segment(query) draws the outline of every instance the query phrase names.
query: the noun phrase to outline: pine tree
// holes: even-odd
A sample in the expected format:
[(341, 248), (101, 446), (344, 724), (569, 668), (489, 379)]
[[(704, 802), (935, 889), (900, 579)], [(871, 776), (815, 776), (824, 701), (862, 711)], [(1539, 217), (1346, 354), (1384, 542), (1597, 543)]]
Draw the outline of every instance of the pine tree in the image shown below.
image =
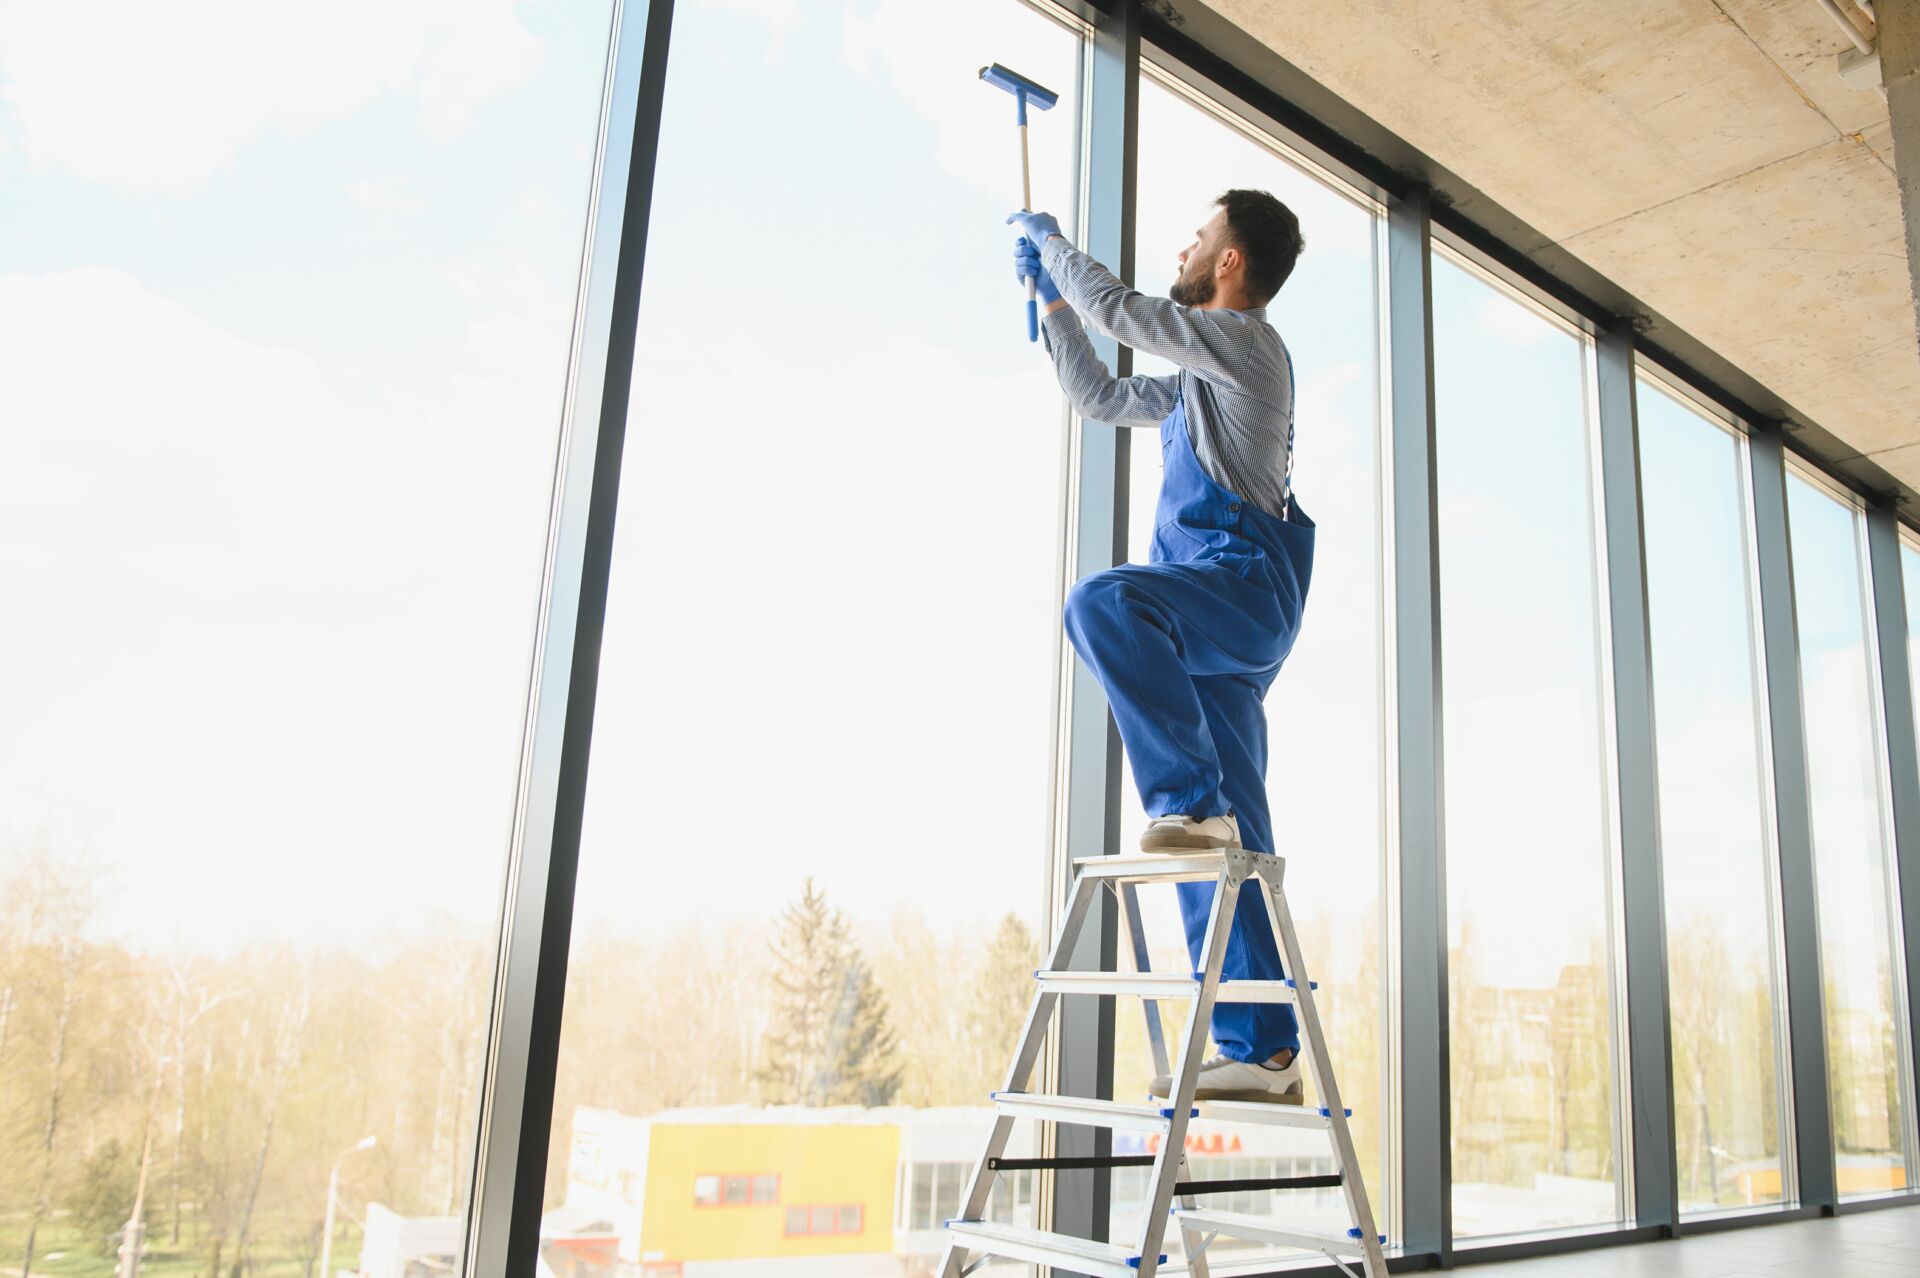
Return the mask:
[(840, 996), (830, 1021), (827, 1059), (830, 1067), (820, 1081), (821, 1104), (853, 1104), (872, 1107), (890, 1104), (900, 1088), (902, 1072), (894, 1033), (889, 1023), (888, 1004), (865, 959), (848, 939), (840, 969)]
[(771, 1024), (764, 1041), (764, 1064), (756, 1076), (764, 1098), (771, 1103), (880, 1106), (890, 1103), (900, 1086), (901, 1072), (886, 1000), (853, 939), (847, 922), (808, 878), (801, 897), (784, 911), (773, 943), (775, 996)]

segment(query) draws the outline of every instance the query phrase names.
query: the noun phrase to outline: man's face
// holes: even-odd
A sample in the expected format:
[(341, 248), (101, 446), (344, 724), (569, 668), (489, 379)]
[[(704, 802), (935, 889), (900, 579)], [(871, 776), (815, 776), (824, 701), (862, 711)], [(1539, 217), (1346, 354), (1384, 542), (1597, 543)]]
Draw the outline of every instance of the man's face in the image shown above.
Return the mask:
[(1204, 305), (1212, 300), (1216, 291), (1215, 273), (1221, 253), (1226, 249), (1229, 234), (1225, 209), (1217, 209), (1213, 217), (1195, 233), (1195, 242), (1179, 254), (1179, 271), (1175, 282), (1168, 292), (1171, 300), (1182, 305), (1195, 306)]

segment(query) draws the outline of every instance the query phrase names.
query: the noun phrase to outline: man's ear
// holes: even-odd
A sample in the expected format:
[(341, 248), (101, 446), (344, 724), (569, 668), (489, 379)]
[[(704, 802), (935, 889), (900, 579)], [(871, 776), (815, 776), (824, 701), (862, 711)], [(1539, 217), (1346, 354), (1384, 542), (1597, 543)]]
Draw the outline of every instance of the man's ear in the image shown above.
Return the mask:
[(1228, 247), (1221, 252), (1216, 265), (1216, 277), (1224, 276), (1243, 267), (1243, 255), (1237, 247)]

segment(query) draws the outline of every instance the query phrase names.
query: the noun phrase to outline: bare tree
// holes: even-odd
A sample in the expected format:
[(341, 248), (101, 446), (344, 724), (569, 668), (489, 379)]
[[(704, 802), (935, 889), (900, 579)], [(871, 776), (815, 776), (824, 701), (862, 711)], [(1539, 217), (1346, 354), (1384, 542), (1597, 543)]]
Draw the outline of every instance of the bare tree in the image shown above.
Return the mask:
[(1041, 961), (1039, 940), (1015, 913), (1005, 914), (977, 959), (968, 1001), (964, 1049), (969, 1076), (962, 1080), (960, 1101), (974, 1101), (1000, 1085), (1024, 1023), (1034, 985), (1032, 974)]
[(199, 965), (187, 957), (176, 956), (168, 962), (168, 1007), (170, 1023), (168, 1055), (174, 1074), (174, 1100), (169, 1180), (171, 1229), (170, 1242), (178, 1245), (181, 1229), (181, 1160), (185, 1133), (189, 1036), (207, 1014), (232, 996), (231, 992), (213, 993), (199, 981)]
[(29, 959), (37, 955), (51, 962), (54, 1013), (50, 1036), (45, 1114), (39, 1142), (40, 1168), (25, 1244), (21, 1278), (30, 1278), (40, 1228), (50, 1211), (70, 1044), (87, 950), (82, 934), (93, 907), (87, 877), (79, 872), (72, 858), (56, 858), (44, 844), (33, 849), (9, 886), (9, 895), (24, 914), (24, 939)]
[(169, 1063), (164, 1037), (164, 1026), (156, 1019), (147, 1019), (141, 1023), (134, 1036), (135, 1051), (151, 1072), (151, 1083), (146, 1089), (145, 1102), (142, 1107), (141, 1155), (137, 1168), (133, 1205), (122, 1230), (120, 1250), (120, 1278), (137, 1278), (145, 1245), (146, 1194), (153, 1148), (155, 1113)]
[(320, 1220), (309, 1220), (302, 1224), (290, 1226), (285, 1236), (289, 1247), (300, 1267), (303, 1278), (315, 1278), (315, 1268), (320, 1258), (324, 1222)]
[(1694, 918), (1683, 927), (1670, 927), (1670, 984), (1676, 1108), (1690, 1108), (1691, 1123), (1680, 1121), (1685, 1109), (1676, 1114), (1676, 1141), (1686, 1155), (1687, 1192), (1714, 1202), (1719, 1194), (1712, 1155), (1716, 1139), (1711, 1113), (1713, 1057), (1726, 1032), (1726, 1016), (1731, 998), (1731, 967), (1724, 943), (1711, 918)]
[(55, 1145), (59, 1130), (69, 1036), (76, 1004), (83, 948), (78, 936), (68, 933), (55, 938), (59, 992), (49, 1066), (50, 1080), (46, 1115), (40, 1147), (41, 1169), (38, 1187), (27, 1233), (21, 1278), (30, 1278), (38, 1232), (51, 1208), (51, 1196), (55, 1163)]
[(252, 1222), (279, 1114), (291, 1078), (303, 1052), (312, 999), (310, 974), (300, 971), (282, 999), (262, 1069), (261, 1101), (263, 1108), (261, 1132), (236, 1239), (231, 1274), (237, 1278), (249, 1267), (248, 1250)]

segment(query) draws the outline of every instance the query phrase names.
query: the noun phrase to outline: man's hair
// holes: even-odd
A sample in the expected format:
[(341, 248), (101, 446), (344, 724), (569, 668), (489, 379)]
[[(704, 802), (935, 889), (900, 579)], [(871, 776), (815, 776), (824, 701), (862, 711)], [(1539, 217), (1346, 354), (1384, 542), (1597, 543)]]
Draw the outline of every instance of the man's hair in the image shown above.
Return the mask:
[(1260, 306), (1266, 305), (1289, 277), (1304, 246), (1298, 220), (1288, 207), (1266, 191), (1234, 189), (1226, 191), (1215, 203), (1225, 211), (1234, 246), (1240, 249), (1245, 260), (1247, 289), (1250, 299)]

